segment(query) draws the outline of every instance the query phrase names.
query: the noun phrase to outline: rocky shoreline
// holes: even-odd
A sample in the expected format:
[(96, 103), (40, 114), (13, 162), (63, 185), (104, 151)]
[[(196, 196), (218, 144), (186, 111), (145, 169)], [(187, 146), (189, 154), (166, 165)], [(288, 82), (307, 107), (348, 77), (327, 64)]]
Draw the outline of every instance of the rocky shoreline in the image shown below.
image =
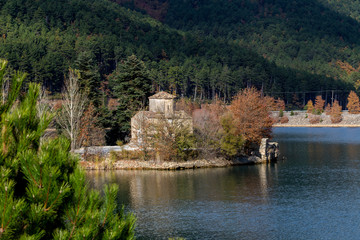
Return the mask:
[[(309, 121), (309, 116), (311, 116), (304, 111), (293, 111), (294, 116), (291, 116), (291, 112), (289, 111), (284, 111), (284, 116), (288, 116), (289, 122), (287, 123), (282, 123), (284, 124), (278, 123), (274, 124), (273, 127), (360, 127), (360, 114), (350, 114), (346, 111), (343, 112), (342, 116), (343, 118), (341, 122), (336, 124), (331, 123), (330, 116), (324, 113), (320, 115), (320, 122), (315, 124), (311, 124)], [(277, 112), (273, 112), (271, 116), (276, 117), (280, 114)]]
[[(136, 169), (143, 170), (147, 169), (152, 170), (179, 170), (186, 169), (205, 168), (224, 167), (240, 165), (245, 165), (258, 164), (277, 161), (280, 153), (278, 143), (274, 142), (270, 142), (268, 138), (263, 138), (259, 147), (259, 152), (253, 152), (252, 156), (245, 156), (239, 157), (233, 160), (229, 160), (222, 158), (216, 158), (208, 160), (202, 159), (198, 160), (194, 160), (174, 162), (150, 160), (146, 161), (138, 159), (134, 160), (123, 159), (119, 160), (110, 157), (112, 152), (127, 150), (125, 151), (134, 151), (139, 150), (130, 144), (119, 147), (111, 147), (109, 146), (84, 148), (75, 150), (75, 153), (79, 154), (81, 158), (80, 165), (86, 170), (134, 170)], [(90, 153), (93, 157), (92, 160), (84, 160), (86, 159), (85, 155)]]
[(230, 166), (245, 165), (260, 164), (265, 162), (260, 157), (254, 156), (246, 157), (239, 158), (235, 160), (227, 160), (222, 158), (218, 158), (210, 160), (196, 160), (180, 162), (160, 162), (152, 160), (147, 161), (139, 160), (121, 160), (113, 162), (109, 160), (99, 161), (100, 162), (86, 161), (84, 160), (80, 161), (80, 165), (86, 170), (179, 170), (201, 168), (229, 167)]

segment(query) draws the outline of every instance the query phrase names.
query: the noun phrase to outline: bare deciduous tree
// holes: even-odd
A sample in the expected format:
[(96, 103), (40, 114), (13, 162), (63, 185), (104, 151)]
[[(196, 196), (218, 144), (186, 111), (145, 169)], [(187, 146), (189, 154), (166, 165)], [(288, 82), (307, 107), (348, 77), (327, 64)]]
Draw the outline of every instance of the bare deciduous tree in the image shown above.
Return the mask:
[(81, 92), (79, 85), (79, 73), (75, 70), (69, 69), (69, 77), (65, 81), (65, 85), (62, 92), (62, 107), (56, 119), (58, 123), (61, 127), (65, 135), (70, 139), (71, 143), (71, 151), (79, 147), (78, 140), (78, 135), (80, 131), (80, 127), (81, 119), (85, 109), (85, 104), (87, 100), (86, 96)]
[[(38, 101), (36, 106), (37, 110), (37, 116), (41, 119), (48, 115), (53, 113), (53, 108), (49, 103), (49, 99), (47, 90), (43, 87), (42, 86), (40, 93), (39, 91)], [(44, 133), (40, 140), (42, 140), (46, 138), (50, 135), (51, 135), (49, 131), (44, 131)]]

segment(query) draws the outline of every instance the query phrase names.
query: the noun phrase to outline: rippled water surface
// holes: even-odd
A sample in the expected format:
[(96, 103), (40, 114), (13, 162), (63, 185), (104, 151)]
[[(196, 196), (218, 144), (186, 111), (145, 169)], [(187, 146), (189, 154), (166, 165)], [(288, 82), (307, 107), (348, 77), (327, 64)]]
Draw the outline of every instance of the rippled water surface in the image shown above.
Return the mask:
[(137, 218), (136, 234), (138, 239), (167, 239), (171, 237), (183, 237), (187, 239), (360, 239), (360, 128), (278, 128), (274, 130), (275, 140), (279, 142), (282, 154), (286, 156), (286, 160), (273, 164), (212, 169), (202, 169), (178, 171), (127, 171), (89, 172), (88, 177), (93, 187), (101, 189), (104, 183), (117, 183), (120, 188), (120, 201), (125, 205), (127, 210), (133, 211)]

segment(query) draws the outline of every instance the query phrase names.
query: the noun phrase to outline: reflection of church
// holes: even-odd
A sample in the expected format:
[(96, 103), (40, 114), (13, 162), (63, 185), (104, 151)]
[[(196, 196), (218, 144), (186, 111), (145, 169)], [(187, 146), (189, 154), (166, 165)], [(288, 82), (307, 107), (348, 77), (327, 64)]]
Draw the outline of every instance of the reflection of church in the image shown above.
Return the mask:
[(154, 95), (149, 97), (149, 111), (140, 111), (134, 115), (131, 120), (131, 142), (138, 142), (141, 138), (144, 129), (157, 125), (161, 123), (161, 121), (165, 121), (168, 123), (173, 123), (184, 126), (184, 127), (188, 127), (191, 132), (193, 131), (192, 117), (184, 111), (175, 111), (175, 105), (174, 100), (176, 96), (162, 91)]

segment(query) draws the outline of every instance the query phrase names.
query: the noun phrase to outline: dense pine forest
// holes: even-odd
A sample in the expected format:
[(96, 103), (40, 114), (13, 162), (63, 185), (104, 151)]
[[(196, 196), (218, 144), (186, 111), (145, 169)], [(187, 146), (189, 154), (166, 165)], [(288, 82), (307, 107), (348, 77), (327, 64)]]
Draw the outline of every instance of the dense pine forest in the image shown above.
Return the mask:
[(79, 75), (80, 86), (88, 97), (94, 110), (89, 116), (97, 116), (96, 124), (107, 129), (107, 143), (114, 144), (117, 138), (124, 139), (129, 135), (130, 119), (134, 112), (146, 106), (146, 97), (155, 92), (164, 90), (196, 102), (204, 102), (217, 98), (228, 104), (241, 89), (254, 86), (265, 96), (284, 99), (287, 109), (301, 109), (310, 100), (315, 100), (316, 96), (321, 95), (326, 104), (336, 99), (345, 109), (349, 92), (360, 86), (360, 40), (360, 24), (355, 6), (350, 0), (338, 5), (338, 1), (322, 0), (302, 1), (238, 0), (227, 1), (203, 0), (160, 0), (156, 1), (140, 0), (62, 0), (56, 1), (0, 0), (0, 58), (6, 59), (13, 69), (28, 73), (26, 81), (39, 83), (57, 98), (64, 85), (64, 81), (74, 68)]
[[(292, 103), (294, 99), (302, 104), (323, 90), (337, 90), (337, 97), (341, 100), (353, 87), (357, 79), (359, 25), (357, 21), (341, 14), (314, 0), (304, 5), (298, 1), (227, 1), (221, 4), (217, 1), (119, 1), (124, 6), (105, 0), (74, 0), (48, 1), (11, 0), (0, 2), (0, 56), (8, 60), (13, 68), (30, 73), (28, 80), (41, 83), (52, 92), (59, 92), (69, 67), (79, 69), (99, 87), (102, 82), (111, 94), (112, 86), (107, 85), (108, 78), (127, 57), (134, 55), (145, 63), (146, 70), (152, 82), (152, 91), (167, 90), (182, 96), (198, 99), (210, 99), (216, 96), (227, 101), (241, 88), (252, 86), (262, 89), (265, 94), (285, 99), (287, 103)], [(146, 15), (144, 9), (139, 13), (128, 9), (137, 4), (142, 6), (154, 15), (159, 21)], [(344, 71), (345, 67), (353, 69), (351, 73)], [(151, 11), (151, 7), (162, 11)]]

